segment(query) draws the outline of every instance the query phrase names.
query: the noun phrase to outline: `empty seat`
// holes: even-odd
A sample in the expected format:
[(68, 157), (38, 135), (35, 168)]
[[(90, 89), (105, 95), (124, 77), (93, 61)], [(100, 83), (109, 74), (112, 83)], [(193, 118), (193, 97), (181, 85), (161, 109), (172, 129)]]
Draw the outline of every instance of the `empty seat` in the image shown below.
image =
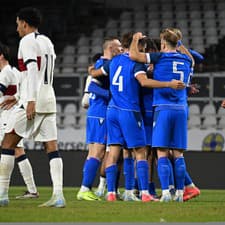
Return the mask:
[(206, 45), (208, 46), (214, 44), (218, 44), (218, 38), (215, 34), (215, 36), (207, 36), (206, 34)]
[(142, 31), (146, 28), (146, 24), (144, 20), (136, 20), (134, 23), (134, 29), (137, 30)]
[(200, 115), (200, 106), (197, 104), (191, 104), (189, 107), (189, 113), (190, 117), (192, 115)]
[(66, 127), (75, 127), (76, 123), (76, 119), (75, 115), (65, 115), (64, 119), (63, 120), (63, 126)]
[(208, 115), (204, 118), (202, 126), (203, 129), (212, 128), (216, 128), (217, 126), (217, 119), (215, 115)]
[(120, 23), (120, 27), (123, 28), (131, 28), (132, 24), (132, 21), (130, 20), (121, 20)]
[(103, 51), (101, 46), (93, 46), (91, 50), (92, 52), (92, 54), (101, 53)]
[(107, 21), (106, 26), (107, 29), (116, 28), (118, 27), (118, 24), (116, 20), (111, 19)]
[(66, 74), (71, 74), (72, 75), (74, 71), (74, 67), (71, 67), (67, 66), (69, 67), (66, 66), (64, 67), (62, 67), (61, 73)]
[(78, 55), (77, 59), (76, 63), (77, 61), (78, 67), (81, 66), (88, 65), (89, 63), (88, 55)]
[(177, 12), (176, 13), (176, 20), (183, 19), (187, 19), (187, 15), (186, 11), (179, 11)]
[(77, 53), (80, 54), (88, 54), (89, 52), (89, 46), (78, 46), (77, 49)]
[(134, 21), (139, 20), (145, 20), (145, 15), (144, 11), (135, 11), (134, 14)]
[(118, 28), (109, 28), (111, 29), (106, 29), (105, 34), (106, 37), (114, 36), (118, 36), (119, 31)]
[(195, 115), (191, 115), (189, 118), (188, 123), (188, 127), (189, 129), (196, 128), (200, 128), (201, 126), (201, 118), (199, 116)]
[(222, 115), (219, 120), (217, 128), (220, 129), (225, 129), (225, 115)]
[(206, 10), (208, 11), (203, 11), (203, 15), (204, 19), (211, 19), (215, 18), (215, 11), (213, 10)]
[(120, 16), (120, 19), (123, 20), (131, 20), (132, 18), (132, 12), (127, 11), (123, 11)]
[(83, 36), (82, 36), (78, 39), (77, 44), (78, 46), (83, 45), (89, 45), (89, 37)]
[(215, 117), (216, 113), (216, 109), (214, 105), (212, 104), (207, 104), (203, 107), (202, 114), (203, 115), (214, 115)]
[(67, 115), (75, 114), (77, 111), (77, 109), (74, 103), (69, 103), (65, 106), (64, 110), (64, 114)]
[(101, 39), (104, 35), (104, 33), (103, 29), (99, 28), (95, 28), (97, 29), (94, 29), (91, 36), (93, 37), (91, 38), (101, 37)]
[(164, 29), (170, 27), (174, 27), (174, 21), (171, 19), (165, 19), (167, 20), (163, 20), (161, 23), (162, 29)]
[(222, 117), (223, 115), (225, 118), (225, 109), (221, 107), (218, 109), (217, 115)]
[(190, 11), (189, 14), (189, 16), (191, 20), (193, 19), (197, 20), (195, 19), (201, 19), (201, 12), (197, 10), (193, 10), (195, 11)]
[(70, 55), (75, 53), (75, 46), (71, 45), (66, 45), (68, 46), (65, 46), (63, 50), (63, 54), (65, 54), (66, 56), (66, 54)]
[(102, 37), (96, 37), (92, 39), (91, 45), (92, 47), (97, 45), (101, 46), (100, 45), (102, 46), (103, 42), (104, 41)]
[(164, 20), (168, 19), (172, 20), (174, 17), (172, 9), (171, 11), (163, 11), (161, 15), (161, 18)]
[(69, 64), (73, 64), (75, 61), (74, 55), (64, 55), (62, 59), (62, 62), (64, 65)]

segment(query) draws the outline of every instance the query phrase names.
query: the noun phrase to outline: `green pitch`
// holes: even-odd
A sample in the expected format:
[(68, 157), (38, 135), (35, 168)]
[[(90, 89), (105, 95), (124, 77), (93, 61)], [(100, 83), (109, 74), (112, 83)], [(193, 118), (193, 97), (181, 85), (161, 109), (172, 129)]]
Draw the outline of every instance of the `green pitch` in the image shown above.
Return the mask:
[(95, 202), (80, 201), (76, 200), (77, 188), (65, 188), (64, 191), (67, 204), (67, 208), (37, 208), (38, 205), (48, 200), (51, 196), (51, 188), (47, 187), (39, 187), (40, 196), (38, 199), (20, 200), (16, 200), (15, 197), (24, 191), (23, 187), (11, 187), (9, 195), (10, 197), (10, 202), (8, 207), (0, 207), (0, 222), (221, 222), (225, 221), (225, 190), (201, 190), (201, 195), (195, 199), (182, 203), (173, 202), (169, 203), (149, 202), (150, 203), (134, 202), (127, 202), (119, 201), (111, 203), (104, 200)]

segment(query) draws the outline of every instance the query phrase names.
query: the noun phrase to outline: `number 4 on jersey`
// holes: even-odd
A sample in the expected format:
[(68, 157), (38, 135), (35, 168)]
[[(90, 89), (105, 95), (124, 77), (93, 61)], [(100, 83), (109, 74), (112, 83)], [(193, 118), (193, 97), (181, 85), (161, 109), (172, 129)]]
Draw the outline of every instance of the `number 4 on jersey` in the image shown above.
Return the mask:
[(122, 66), (119, 66), (117, 70), (116, 71), (116, 72), (113, 77), (112, 82), (113, 85), (117, 85), (118, 87), (118, 91), (121, 92), (123, 91), (123, 77), (124, 76), (120, 75), (122, 68)]

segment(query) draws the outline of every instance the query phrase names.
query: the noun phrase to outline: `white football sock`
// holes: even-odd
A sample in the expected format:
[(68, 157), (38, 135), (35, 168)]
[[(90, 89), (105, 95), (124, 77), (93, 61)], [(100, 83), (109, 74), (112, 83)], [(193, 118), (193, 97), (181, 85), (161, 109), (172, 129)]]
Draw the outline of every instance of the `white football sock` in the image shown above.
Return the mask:
[(100, 181), (98, 187), (98, 189), (102, 189), (105, 188), (106, 184), (106, 178), (105, 177), (101, 177), (100, 175)]
[(54, 158), (50, 160), (49, 165), (50, 163), (50, 172), (53, 185), (53, 195), (56, 194), (62, 194), (63, 192), (63, 164), (62, 159), (58, 157), (59, 158)]
[(37, 193), (37, 189), (34, 181), (33, 172), (30, 162), (27, 158), (23, 160), (19, 162), (18, 161), (18, 166), (21, 174), (23, 178), (29, 192), (32, 193)]
[(14, 166), (15, 160), (15, 156), (13, 155), (9, 155), (3, 154), (1, 155), (0, 168), (0, 196), (7, 196), (8, 194), (9, 185), (11, 176)]

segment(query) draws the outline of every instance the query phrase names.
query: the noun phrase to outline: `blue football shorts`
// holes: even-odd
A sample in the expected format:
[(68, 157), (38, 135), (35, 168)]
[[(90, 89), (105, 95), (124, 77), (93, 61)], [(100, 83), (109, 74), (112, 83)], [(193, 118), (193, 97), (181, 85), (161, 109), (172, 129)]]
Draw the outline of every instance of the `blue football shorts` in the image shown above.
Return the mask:
[(143, 120), (141, 113), (141, 112), (130, 111), (126, 110), (122, 110), (117, 108), (109, 107), (107, 111), (107, 116), (108, 138), (108, 145), (117, 144), (119, 144), (128, 148), (144, 147), (146, 144), (145, 132)]
[(187, 147), (187, 112), (185, 108), (186, 107), (164, 108), (156, 107), (155, 110), (154, 115), (153, 126), (152, 143), (152, 147), (156, 147), (174, 149), (178, 149), (185, 150)]
[(86, 143), (89, 144), (93, 143), (106, 144), (107, 142), (107, 133), (106, 118), (100, 117), (89, 116), (87, 117), (86, 130)]

